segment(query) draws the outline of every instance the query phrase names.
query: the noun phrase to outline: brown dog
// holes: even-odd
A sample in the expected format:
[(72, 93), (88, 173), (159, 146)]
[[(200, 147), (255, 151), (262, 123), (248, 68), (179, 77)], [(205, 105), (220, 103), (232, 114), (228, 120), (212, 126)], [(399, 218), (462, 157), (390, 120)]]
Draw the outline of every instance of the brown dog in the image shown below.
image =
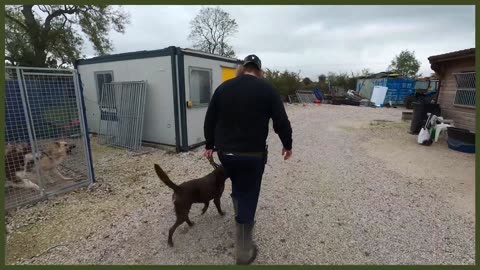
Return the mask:
[(213, 172), (201, 178), (188, 181), (178, 185), (172, 182), (159, 165), (155, 164), (155, 170), (159, 178), (169, 187), (174, 191), (172, 198), (174, 203), (174, 207), (176, 215), (176, 221), (169, 231), (168, 240), (168, 245), (173, 246), (172, 236), (178, 226), (185, 222), (190, 226), (195, 225), (188, 217), (189, 212), (193, 203), (204, 203), (205, 205), (202, 211), (202, 215), (207, 211), (210, 201), (213, 199), (215, 205), (220, 215), (226, 214), (221, 210), (220, 199), (224, 190), (225, 182), (227, 178), (223, 166), (215, 164), (212, 159), (210, 162), (215, 168)]
[(8, 143), (5, 148), (5, 167), (6, 177), (5, 186), (31, 187), (36, 185), (32, 183), (26, 183), (21, 179), (16, 176), (17, 171), (22, 171), (26, 168), (27, 164), (25, 164), (25, 156), (31, 152), (31, 148), (27, 143), (13, 144)]

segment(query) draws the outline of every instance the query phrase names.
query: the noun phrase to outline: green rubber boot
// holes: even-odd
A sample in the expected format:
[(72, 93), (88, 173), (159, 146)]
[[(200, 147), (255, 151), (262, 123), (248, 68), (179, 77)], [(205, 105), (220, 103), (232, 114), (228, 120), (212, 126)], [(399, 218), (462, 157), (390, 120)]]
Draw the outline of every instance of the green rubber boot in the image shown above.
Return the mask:
[(254, 222), (248, 224), (242, 224), (236, 223), (236, 265), (247, 265), (252, 263), (255, 259), (257, 255), (257, 248), (253, 241), (252, 237), (254, 225)]

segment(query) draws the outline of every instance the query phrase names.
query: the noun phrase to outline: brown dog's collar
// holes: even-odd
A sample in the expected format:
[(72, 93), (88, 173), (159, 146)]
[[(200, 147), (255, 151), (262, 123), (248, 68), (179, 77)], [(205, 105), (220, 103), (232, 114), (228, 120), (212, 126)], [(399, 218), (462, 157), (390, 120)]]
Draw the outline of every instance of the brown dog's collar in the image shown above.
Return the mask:
[(209, 157), (207, 158), (209, 162), (215, 169), (219, 167), (220, 165), (216, 163), (213, 159), (213, 157)]

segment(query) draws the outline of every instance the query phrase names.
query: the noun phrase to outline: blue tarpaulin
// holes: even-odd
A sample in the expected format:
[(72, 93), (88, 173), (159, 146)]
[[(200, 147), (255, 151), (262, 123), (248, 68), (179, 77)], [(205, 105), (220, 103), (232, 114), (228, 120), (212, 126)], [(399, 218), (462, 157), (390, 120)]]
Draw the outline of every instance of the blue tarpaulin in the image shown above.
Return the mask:
[(319, 100), (323, 101), (324, 100), (324, 96), (323, 92), (319, 89), (315, 89), (314, 92), (315, 97)]
[[(71, 122), (75, 122), (78, 115), (74, 84), (73, 80), (50, 80), (26, 80), (24, 85), (26, 89), (27, 104), (23, 104), (19, 85), (17, 80), (5, 80), (5, 121), (5, 142), (29, 142), (29, 137), (25, 112), (26, 111), (30, 114), (33, 130), (37, 139), (57, 138), (65, 135), (63, 127)], [(73, 133), (73, 130), (68, 131)]]

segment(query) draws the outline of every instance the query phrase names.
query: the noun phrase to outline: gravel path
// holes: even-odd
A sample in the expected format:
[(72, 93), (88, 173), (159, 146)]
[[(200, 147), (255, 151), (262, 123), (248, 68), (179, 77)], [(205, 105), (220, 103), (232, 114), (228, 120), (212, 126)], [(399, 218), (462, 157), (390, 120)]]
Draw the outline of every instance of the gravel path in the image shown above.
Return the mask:
[[(414, 136), (407, 134), (408, 124), (400, 122), (401, 110), (322, 105), (318, 106), (288, 106), (287, 110), (294, 130), (294, 145), (293, 158), (288, 161), (281, 160), (279, 140), (272, 131), (269, 140), (270, 154), (264, 177), (257, 218), (256, 237), (260, 252), (255, 264), (474, 264), (474, 181), (475, 169), (474, 156), (449, 150), (444, 142), (427, 147), (416, 145)], [(228, 212), (225, 217), (219, 216), (212, 205), (204, 216), (200, 216), (202, 205), (195, 205), (189, 215), (196, 224), (191, 228), (183, 224), (174, 235), (175, 248), (168, 248), (166, 241), (168, 229), (174, 222), (170, 191), (155, 177), (152, 164), (159, 163), (176, 183), (207, 174), (212, 169), (203, 158), (201, 149), (189, 153), (177, 154), (156, 150), (146, 155), (132, 156), (125, 152), (94, 145), (95, 170), (99, 181), (95, 185), (28, 208), (19, 209), (7, 215), (7, 263), (14, 264), (233, 264), (234, 230), (229, 182), (222, 200), (223, 208)], [(393, 122), (371, 122), (374, 120), (385, 120)]]

